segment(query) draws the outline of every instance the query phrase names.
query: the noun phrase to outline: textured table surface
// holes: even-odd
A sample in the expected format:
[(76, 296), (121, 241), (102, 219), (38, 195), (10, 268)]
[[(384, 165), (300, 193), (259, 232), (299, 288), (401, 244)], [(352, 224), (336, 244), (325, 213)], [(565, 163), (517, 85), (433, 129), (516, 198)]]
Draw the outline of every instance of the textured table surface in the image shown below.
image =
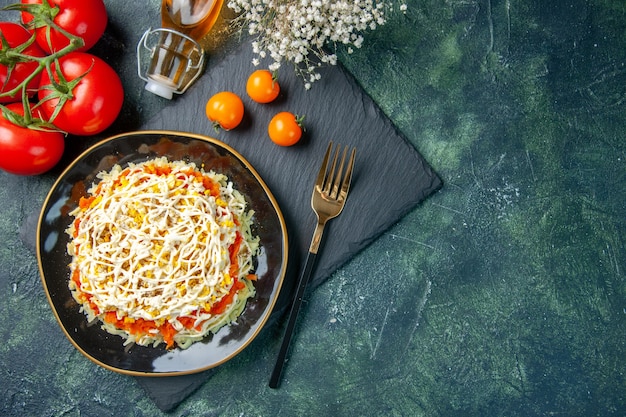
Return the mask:
[[(342, 63), (402, 133), (442, 177), (445, 186), (374, 241), (310, 294), (282, 388), (274, 391), (266, 385), (279, 343), (280, 328), (265, 333), (169, 413), (162, 413), (135, 379), (98, 368), (73, 348), (57, 326), (40, 283), (31, 235), (32, 225), (56, 174), (21, 178), (1, 173), (0, 258), (0, 331), (5, 341), (0, 346), (1, 416), (282, 416), (305, 415), (531, 416), (536, 415), (601, 416), (626, 414), (626, 282), (626, 138), (626, 6), (621, 2), (569, 0), (551, 3), (525, 0), (435, 1), (409, 1), (406, 15), (393, 15), (389, 23), (366, 36), (364, 47), (351, 54), (340, 53)], [(123, 117), (106, 135), (138, 128), (172, 103), (146, 93), (135, 72), (135, 46), (145, 28), (158, 25), (159, 1), (108, 2), (110, 21), (106, 36), (93, 52), (110, 60), (122, 75), (127, 91)], [(213, 50), (208, 71), (239, 45), (234, 37)], [(74, 139), (68, 158), (98, 138)]]

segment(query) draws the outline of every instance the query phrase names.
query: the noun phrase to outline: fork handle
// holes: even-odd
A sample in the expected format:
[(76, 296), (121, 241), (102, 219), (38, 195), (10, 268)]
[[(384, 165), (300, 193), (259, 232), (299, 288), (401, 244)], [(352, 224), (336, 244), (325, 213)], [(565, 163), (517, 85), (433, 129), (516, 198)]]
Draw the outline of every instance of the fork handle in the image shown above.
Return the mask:
[(272, 388), (278, 388), (280, 380), (284, 366), (287, 360), (287, 355), (289, 347), (294, 331), (298, 314), (302, 304), (303, 296), (311, 274), (317, 255), (316, 253), (308, 252), (304, 268), (300, 276), (297, 286), (297, 291), (291, 307), (287, 325), (275, 366), (271, 375), (269, 385)]
[(326, 221), (324, 218), (318, 220), (313, 236), (310, 246), (309, 252), (313, 254), (317, 254), (321, 241)]

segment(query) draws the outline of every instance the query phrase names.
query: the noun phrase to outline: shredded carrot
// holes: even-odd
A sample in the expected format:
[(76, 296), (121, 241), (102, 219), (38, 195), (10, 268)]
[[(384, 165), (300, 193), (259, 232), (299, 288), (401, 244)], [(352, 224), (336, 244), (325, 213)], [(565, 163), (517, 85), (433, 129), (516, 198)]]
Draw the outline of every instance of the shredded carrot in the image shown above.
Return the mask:
[(73, 237), (75, 238), (77, 237), (79, 233), (78, 233), (80, 225), (80, 218), (76, 218), (76, 219), (74, 222), (74, 228)]
[(79, 207), (84, 210), (90, 207), (91, 203), (95, 200), (96, 197), (93, 195), (89, 197), (81, 197), (79, 201)]
[[(113, 185), (115, 188), (121, 185), (123, 180), (127, 178), (127, 177), (129, 173), (130, 175), (131, 171), (129, 168), (127, 168), (123, 170), (118, 178), (114, 180)], [(102, 184), (100, 183), (93, 194), (98, 195), (100, 194)]]
[(110, 311), (104, 313), (104, 321), (116, 325), (118, 321), (116, 313), (112, 311)]
[[(193, 328), (196, 320), (194, 317), (178, 317), (178, 321), (186, 328), (189, 329)], [(195, 326), (198, 327), (200, 326)]]
[(210, 195), (216, 197), (220, 196), (220, 188), (219, 184), (214, 181), (210, 178), (206, 176), (203, 176), (203, 184), (204, 188), (210, 191)]
[(172, 170), (171, 171), (171, 167), (167, 166), (158, 166), (156, 169), (156, 174), (160, 176), (166, 176), (170, 174)]
[(74, 270), (71, 277), (72, 280), (79, 289), (81, 286), (80, 277), (80, 273), (78, 270)]
[(238, 256), (243, 238), (241, 234), (237, 231), (234, 243), (229, 247), (229, 251), (231, 266), (230, 264), (229, 274), (233, 277), (238, 276), (239, 267), (238, 262)]
[(166, 348), (169, 349), (173, 347), (174, 345), (174, 337), (177, 332), (176, 331), (171, 323), (166, 321), (163, 325), (158, 327), (158, 329), (162, 336), (166, 344)]
[(240, 290), (245, 287), (245, 283), (240, 281), (235, 278), (233, 285), (230, 290), (229, 293), (224, 296), (221, 300), (211, 307), (209, 311), (210, 314), (215, 315), (222, 314), (233, 301), (235, 294)]

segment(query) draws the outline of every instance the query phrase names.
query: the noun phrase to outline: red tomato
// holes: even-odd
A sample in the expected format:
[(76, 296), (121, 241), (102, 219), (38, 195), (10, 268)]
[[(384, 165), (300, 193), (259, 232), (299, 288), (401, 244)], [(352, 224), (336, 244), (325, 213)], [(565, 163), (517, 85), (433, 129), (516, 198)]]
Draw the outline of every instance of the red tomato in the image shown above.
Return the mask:
[[(42, 102), (41, 108), (45, 116), (58, 128), (68, 133), (81, 136), (97, 134), (109, 127), (116, 119), (123, 105), (124, 95), (123, 87), (120, 79), (116, 72), (103, 60), (90, 54), (82, 52), (71, 52), (58, 60), (63, 75), (68, 83), (70, 90), (65, 94), (57, 92), (51, 84), (50, 76), (47, 71), (42, 74), (38, 96)], [(55, 63), (52, 66), (56, 81), (59, 82)], [(59, 105), (61, 108), (55, 118), (51, 119)]]
[[(0, 22), (0, 32), (3, 38), (7, 43), (9, 47), (5, 49), (5, 45), (0, 43), (0, 93), (8, 92), (17, 87), (38, 68), (38, 62), (34, 61), (24, 61), (17, 58), (11, 58), (7, 53), (12, 52), (19, 53), (35, 57), (45, 57), (44, 51), (34, 42), (29, 45), (24, 46), (31, 37), (31, 34), (22, 26), (16, 23), (8, 22)], [(33, 95), (38, 86), (41, 75), (37, 74), (28, 84), (29, 96)], [(0, 97), (0, 103), (7, 103), (21, 100), (22, 95), (21, 91), (9, 96)]]
[[(0, 114), (0, 168), (12, 174), (25, 175), (36, 175), (46, 172), (56, 165), (61, 158), (64, 150), (64, 136), (61, 132), (36, 130), (13, 123), (7, 110), (3, 110)], [(22, 102), (7, 104), (5, 108), (19, 116), (24, 116), (24, 108)]]
[[(38, 16), (36, 12), (22, 12), (22, 20), (24, 24), (34, 24), (36, 28), (37, 42), (43, 50), (48, 53), (57, 52), (69, 44), (68, 38), (59, 31), (52, 29), (50, 33), (50, 42), (47, 37), (47, 29), (44, 25), (42, 18), (52, 19), (58, 26), (72, 34), (81, 37), (85, 45), (79, 51), (85, 51), (93, 47), (102, 36), (106, 28), (108, 21), (107, 11), (103, 0), (46, 0), (46, 4), (41, 2), (44, 0), (21, 0), (21, 4), (42, 4), (41, 12), (42, 16)], [(56, 6), (59, 10), (55, 16), (53, 11)]]

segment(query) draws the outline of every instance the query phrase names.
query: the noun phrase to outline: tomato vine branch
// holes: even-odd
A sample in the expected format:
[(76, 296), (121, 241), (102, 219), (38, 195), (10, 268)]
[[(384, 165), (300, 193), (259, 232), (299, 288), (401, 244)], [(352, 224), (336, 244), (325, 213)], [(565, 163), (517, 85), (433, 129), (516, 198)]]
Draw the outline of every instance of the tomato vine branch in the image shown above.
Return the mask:
[[(68, 45), (43, 57), (37, 57), (22, 53), (26, 48), (35, 41), (35, 34), (26, 42), (11, 49), (2, 35), (2, 50), (0, 54), (0, 63), (11, 69), (17, 62), (38, 62), (38, 67), (18, 85), (9, 91), (1, 93), (0, 97), (12, 96), (21, 91), (23, 96), (27, 98), (27, 85), (43, 71), (47, 71), (53, 81), (53, 86), (59, 93), (67, 98), (62, 103), (71, 97), (71, 91), (82, 77), (77, 80), (68, 81), (60, 77), (57, 83), (52, 66), (62, 57), (84, 46), (84, 40), (62, 28), (53, 21), (60, 10), (58, 6), (52, 6), (45, 0), (40, 4), (24, 4), (18, 3), (7, 6), (2, 10), (25, 12), (31, 14), (34, 18), (25, 26), (30, 30), (45, 27), (47, 41), (51, 45), (50, 34), (52, 30), (59, 32), (69, 40)], [(57, 73), (61, 72), (57, 64)]]

